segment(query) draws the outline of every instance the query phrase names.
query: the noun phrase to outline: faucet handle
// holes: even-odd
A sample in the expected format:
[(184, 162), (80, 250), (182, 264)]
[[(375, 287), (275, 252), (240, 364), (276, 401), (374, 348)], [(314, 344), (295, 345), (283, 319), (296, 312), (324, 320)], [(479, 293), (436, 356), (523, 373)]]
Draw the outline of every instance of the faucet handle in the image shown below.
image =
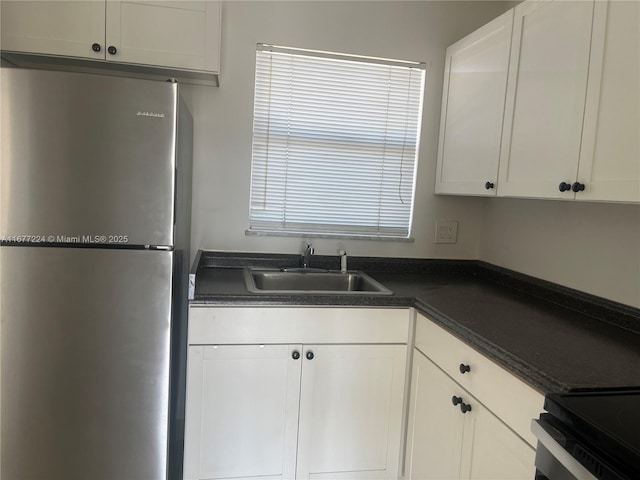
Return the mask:
[(311, 244), (306, 243), (306, 248), (301, 257), (302, 261), (302, 267), (305, 269), (309, 267), (309, 261), (310, 257), (314, 254), (314, 249)]
[(339, 252), (338, 252), (341, 257), (341, 271), (342, 273), (346, 273), (347, 271), (347, 254), (345, 250), (339, 250)]

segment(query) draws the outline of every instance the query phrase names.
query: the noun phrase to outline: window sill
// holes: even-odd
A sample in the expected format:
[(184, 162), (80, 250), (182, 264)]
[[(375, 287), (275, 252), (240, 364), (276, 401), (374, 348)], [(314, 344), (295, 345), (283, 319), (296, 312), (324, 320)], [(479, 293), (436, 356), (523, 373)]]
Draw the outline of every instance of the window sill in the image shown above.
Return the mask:
[(286, 237), (311, 238), (336, 239), (357, 240), (368, 240), (375, 241), (396, 242), (411, 243), (416, 240), (412, 237), (404, 238), (400, 237), (368, 235), (364, 234), (315, 233), (311, 232), (297, 232), (293, 231), (289, 232), (282, 231), (256, 230), (245, 230), (245, 236), (263, 236)]

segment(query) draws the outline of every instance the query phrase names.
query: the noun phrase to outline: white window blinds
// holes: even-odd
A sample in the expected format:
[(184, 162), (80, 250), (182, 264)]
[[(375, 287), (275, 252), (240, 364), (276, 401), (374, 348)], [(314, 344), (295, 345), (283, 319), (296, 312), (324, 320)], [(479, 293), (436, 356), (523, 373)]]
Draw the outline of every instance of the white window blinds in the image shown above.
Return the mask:
[(423, 64), (324, 53), (259, 45), (256, 56), (256, 65), (250, 215), (250, 231), (310, 234), (362, 235), (369, 237), (407, 238), (410, 233), (425, 70)]

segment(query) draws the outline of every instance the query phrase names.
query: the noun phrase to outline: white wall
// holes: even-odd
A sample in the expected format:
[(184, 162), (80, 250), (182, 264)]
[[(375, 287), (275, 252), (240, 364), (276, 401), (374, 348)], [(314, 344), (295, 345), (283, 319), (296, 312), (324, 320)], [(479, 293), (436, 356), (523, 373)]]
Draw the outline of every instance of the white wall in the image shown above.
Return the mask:
[[(514, 199), (486, 199), (434, 196), (433, 191), (445, 47), (512, 6), (515, 2), (451, 1), (382, 1), (364, 2), (313, 1), (257, 2), (233, 1), (223, 3), (222, 75), (220, 88), (184, 86), (183, 92), (195, 119), (193, 222), (192, 249), (293, 253), (301, 250), (304, 239), (245, 236), (248, 218), (255, 44), (261, 42), (324, 50), (432, 62), (427, 77), (413, 235), (414, 243), (312, 239), (318, 254), (334, 254), (343, 247), (352, 255), (363, 255), (438, 258), (475, 258), (640, 308), (640, 206)], [(433, 243), (435, 219), (459, 220), (459, 243), (455, 245), (437, 245)]]
[(640, 205), (633, 205), (496, 198), (486, 201), (483, 219), (479, 258), (487, 262), (640, 308)]
[[(375, 1), (371, 2), (315, 1), (256, 2), (233, 1), (223, 3), (221, 80), (219, 88), (184, 86), (183, 92), (194, 117), (194, 176), (192, 249), (293, 253), (301, 251), (302, 238), (258, 237), (245, 235), (248, 223), (255, 46), (259, 42), (338, 52), (431, 62), (427, 75), (413, 232), (414, 243), (312, 239), (317, 254), (334, 254), (342, 247), (352, 255), (451, 258), (477, 258), (483, 201), (473, 198), (433, 196), (445, 47), (503, 12), (511, 5), (507, 2), (459, 1)], [(454, 245), (434, 245), (435, 219), (456, 220), (460, 221), (458, 243)]]

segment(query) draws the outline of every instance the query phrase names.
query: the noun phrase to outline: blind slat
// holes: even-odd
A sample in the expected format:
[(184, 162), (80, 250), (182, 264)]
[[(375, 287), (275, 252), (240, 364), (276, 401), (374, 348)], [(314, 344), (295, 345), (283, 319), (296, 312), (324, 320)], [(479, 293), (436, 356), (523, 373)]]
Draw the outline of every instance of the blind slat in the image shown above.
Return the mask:
[(259, 50), (256, 54), (256, 71), (250, 214), (250, 230), (324, 233), (407, 238), (410, 232), (425, 70), (410, 67), (400, 61), (382, 60), (378, 63), (355, 58), (351, 61), (339, 53), (339, 59), (328, 56), (313, 56), (313, 52), (293, 52)]

